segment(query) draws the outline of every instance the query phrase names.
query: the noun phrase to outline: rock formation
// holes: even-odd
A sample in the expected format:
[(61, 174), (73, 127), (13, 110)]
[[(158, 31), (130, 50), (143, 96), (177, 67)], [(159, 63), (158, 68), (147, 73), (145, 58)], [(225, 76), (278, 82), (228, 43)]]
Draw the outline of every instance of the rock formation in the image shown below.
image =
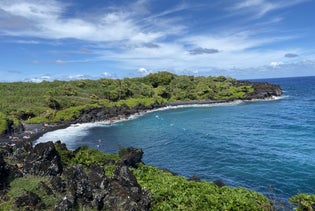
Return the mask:
[[(41, 143), (33, 147), (26, 142), (15, 146), (7, 144), (0, 145), (0, 195), (9, 189), (9, 180), (19, 177), (39, 176), (48, 178), (47, 182), (39, 182), (37, 190), (44, 191), (46, 195), (55, 196), (61, 196), (59, 201), (54, 206), (54, 210), (74, 210), (81, 208), (88, 210), (150, 210), (150, 195), (143, 189), (139, 185), (135, 177), (128, 168), (130, 166), (136, 166), (141, 160), (143, 152), (135, 148), (126, 149), (124, 155), (121, 160), (116, 162), (116, 169), (113, 176), (106, 176), (105, 172), (103, 167), (97, 164), (93, 164), (89, 166), (84, 166), (80, 164), (64, 168), (61, 161), (59, 153), (52, 142)], [(15, 205), (17, 209), (28, 210), (41, 210), (47, 208), (47, 206), (40, 197), (38, 193), (24, 190), (24, 193), (15, 200)], [(64, 150), (66, 145), (60, 144)], [(10, 161), (9, 165), (5, 160)]]

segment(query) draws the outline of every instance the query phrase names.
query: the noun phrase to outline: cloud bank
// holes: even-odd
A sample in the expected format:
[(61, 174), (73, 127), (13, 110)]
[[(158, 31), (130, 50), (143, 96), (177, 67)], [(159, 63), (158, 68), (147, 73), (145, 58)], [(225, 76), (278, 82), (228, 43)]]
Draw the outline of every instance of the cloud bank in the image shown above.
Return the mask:
[[(265, 69), (260, 72), (267, 72), (265, 67), (286, 68), (290, 58), (301, 59), (301, 61), (294, 61), (294, 65), (303, 64), (302, 59), (315, 60), (314, 52), (303, 58), (299, 55), (306, 55), (305, 49), (285, 44), (302, 38), (300, 32), (283, 33), (278, 30), (286, 18), (284, 10), (308, 2), (307, 0), (277, 1), (262, 0), (228, 1), (223, 0), (212, 4), (181, 2), (177, 3), (169, 2), (160, 5), (158, 9), (153, 7), (153, 2), (140, 0), (122, 5), (113, 4), (81, 10), (77, 7), (79, 3), (75, 1), (70, 2), (53, 0), (48, 1), (40, 0), (2, 0), (0, 6), (0, 36), (7, 37), (16, 44), (41, 45), (51, 45), (51, 48), (58, 48), (62, 53), (51, 55), (46, 62), (60, 67), (67, 66), (74, 68), (83, 68), (79, 64), (85, 63), (95, 65), (100, 72), (92, 74), (108, 77), (118, 74), (117, 71), (125, 71), (127, 75), (142, 75), (161, 70), (168, 70), (177, 73), (184, 71), (201, 74), (231, 75), (235, 77), (242, 76), (245, 72), (249, 76), (258, 72), (249, 73), (247, 69)], [(37, 58), (32, 60), (39, 66), (46, 63)], [(220, 15), (210, 17), (205, 14), (215, 13)], [(105, 72), (100, 68), (111, 68)], [(194, 24), (198, 16), (198, 24)], [(68, 78), (81, 78), (77, 76)], [(284, 63), (283, 58), (288, 58)]]

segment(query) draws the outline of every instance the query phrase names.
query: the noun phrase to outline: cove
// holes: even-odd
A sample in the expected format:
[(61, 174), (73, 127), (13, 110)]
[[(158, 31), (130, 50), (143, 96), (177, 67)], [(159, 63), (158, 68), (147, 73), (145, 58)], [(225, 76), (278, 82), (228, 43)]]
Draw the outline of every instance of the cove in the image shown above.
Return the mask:
[(168, 169), (181, 175), (189, 177), (195, 175), (205, 180), (212, 181), (219, 179), (229, 186), (243, 186), (263, 193), (267, 195), (274, 195), (279, 199), (284, 200), (300, 192), (314, 193), (315, 187), (315, 180), (313, 176), (315, 172), (315, 126), (314, 87), (315, 81), (313, 77), (308, 78), (282, 79), (269, 79), (273, 83), (279, 83), (284, 90), (285, 97), (279, 100), (269, 101), (244, 102), (233, 105), (202, 107), (181, 108), (170, 110), (157, 111), (138, 117), (131, 121), (122, 121), (112, 125), (101, 123), (82, 124), (45, 134), (40, 140), (60, 140), (73, 149), (84, 144), (108, 152), (116, 152), (120, 146), (132, 146), (144, 149), (144, 156), (143, 160), (146, 164)]

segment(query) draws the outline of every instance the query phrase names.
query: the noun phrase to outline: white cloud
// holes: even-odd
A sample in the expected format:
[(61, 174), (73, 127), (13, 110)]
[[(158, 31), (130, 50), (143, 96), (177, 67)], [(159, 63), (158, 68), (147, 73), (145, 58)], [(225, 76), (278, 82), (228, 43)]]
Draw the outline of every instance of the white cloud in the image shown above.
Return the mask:
[(112, 75), (112, 74), (108, 72), (104, 72), (102, 75), (106, 78), (110, 78)]
[(67, 61), (61, 60), (57, 60), (56, 59), (55, 64), (62, 65), (67, 64)]
[[(3, 0), (0, 5), (0, 9), (6, 13), (6, 21), (9, 25), (18, 19), (23, 21), (14, 28), (5, 27), (6, 31), (0, 27), (0, 34), (11, 35), (18, 37), (17, 43), (25, 39), (25, 43), (34, 44), (42, 44), (43, 40), (36, 41), (36, 37), (52, 40), (60, 39), (60, 46), (67, 43), (63, 38), (70, 38), (78, 40), (84, 44), (80, 51), (87, 54), (93, 52), (93, 54), (76, 56), (76, 57), (58, 55), (58, 58), (67, 58), (55, 60), (54, 64), (64, 64), (98, 62), (104, 61), (110, 63), (114, 63), (115, 69), (132, 70), (138, 74), (147, 74), (155, 70), (189, 71), (199, 73), (210, 71), (221, 73), (225, 69), (227, 74), (236, 70), (260, 67), (279, 67), (285, 65), (278, 62), (289, 52), (295, 52), (303, 60), (303, 50), (291, 49), (278, 49), (266, 47), (271, 44), (276, 44), (290, 40), (297, 37), (294, 32), (287, 36), (276, 35), (271, 31), (279, 29), (274, 25), (283, 21), (283, 17), (274, 17), (262, 20), (258, 19), (273, 11), (298, 4), (307, 0), (276, 1), (266, 0), (238, 0), (228, 9), (245, 22), (249, 19), (242, 16), (250, 14), (257, 19), (255, 25), (259, 30), (253, 29), (253, 25), (239, 25), (227, 26), (220, 24), (212, 29), (211, 33), (206, 30), (207, 26), (198, 26), (198, 31), (191, 27), (190, 22), (186, 21), (186, 17), (173, 15), (190, 9), (195, 5), (181, 4), (157, 13), (150, 11), (150, 1), (140, 0), (133, 3), (126, 4), (120, 8), (103, 8), (101, 12), (89, 13), (79, 16), (68, 16), (69, 2), (53, 0), (47, 1), (41, 0)], [(87, 77), (83, 75), (73, 75), (65, 78), (78, 79)], [(98, 74), (107, 77), (111, 77), (110, 73), (105, 72)], [(28, 36), (32, 39), (28, 41), (23, 36)], [(0, 26), (4, 24), (0, 20)], [(275, 28), (269, 28), (271, 24)]]
[(284, 64), (284, 63), (280, 61), (275, 61), (277, 62), (274, 61), (270, 63), (270, 66), (274, 68), (278, 67)]
[(43, 76), (31, 78), (32, 79), (25, 79), (25, 81), (30, 82), (39, 83), (43, 81), (49, 81), (53, 78), (50, 77), (52, 76), (44, 75)]
[(142, 67), (138, 69), (138, 72), (142, 75), (147, 75), (152, 72), (143, 67)]

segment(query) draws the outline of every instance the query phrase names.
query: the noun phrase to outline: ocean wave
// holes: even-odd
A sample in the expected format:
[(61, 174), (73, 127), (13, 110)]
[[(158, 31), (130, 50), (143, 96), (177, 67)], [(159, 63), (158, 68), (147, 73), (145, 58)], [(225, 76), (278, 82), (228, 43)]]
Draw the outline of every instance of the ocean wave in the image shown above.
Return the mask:
[(82, 137), (86, 137), (89, 133), (89, 129), (98, 126), (100, 126), (109, 125), (103, 122), (98, 122), (96, 123), (95, 123), (74, 124), (66, 128), (53, 131), (45, 133), (45, 134), (37, 139), (34, 143), (35, 145), (39, 143), (50, 141), (57, 142), (55, 141), (60, 141), (67, 144), (69, 146), (74, 145), (76, 141)]

